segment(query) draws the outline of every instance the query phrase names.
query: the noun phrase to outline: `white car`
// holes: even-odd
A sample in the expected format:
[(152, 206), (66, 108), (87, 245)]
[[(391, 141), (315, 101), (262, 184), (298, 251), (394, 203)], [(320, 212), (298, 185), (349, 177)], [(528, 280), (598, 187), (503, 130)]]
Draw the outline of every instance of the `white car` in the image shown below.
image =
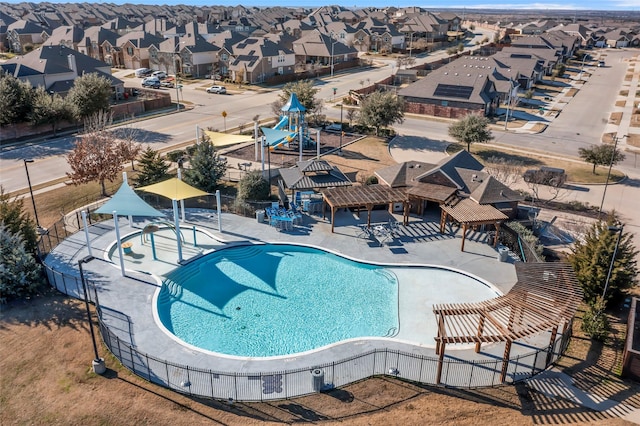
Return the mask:
[(152, 73), (152, 77), (156, 77), (160, 80), (167, 78), (167, 74), (163, 71), (156, 71)]
[(206, 89), (207, 93), (226, 94), (226, 88), (223, 86), (215, 85), (208, 88)]

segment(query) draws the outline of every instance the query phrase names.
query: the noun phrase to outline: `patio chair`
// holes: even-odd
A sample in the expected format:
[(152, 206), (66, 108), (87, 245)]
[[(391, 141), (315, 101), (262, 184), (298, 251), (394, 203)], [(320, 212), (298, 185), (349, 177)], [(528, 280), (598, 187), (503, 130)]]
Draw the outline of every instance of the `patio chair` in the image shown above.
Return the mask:
[(389, 220), (389, 231), (392, 236), (398, 236), (400, 232), (400, 225), (398, 221), (393, 220)]
[(359, 225), (359, 228), (356, 235), (357, 238), (369, 239), (373, 236), (371, 229), (366, 225)]

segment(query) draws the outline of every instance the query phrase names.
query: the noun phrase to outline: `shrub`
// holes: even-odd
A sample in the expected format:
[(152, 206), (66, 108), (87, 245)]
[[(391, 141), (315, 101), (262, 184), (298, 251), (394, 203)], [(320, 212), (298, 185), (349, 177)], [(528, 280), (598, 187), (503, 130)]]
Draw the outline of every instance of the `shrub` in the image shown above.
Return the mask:
[(245, 174), (242, 178), (239, 183), (237, 202), (242, 203), (247, 200), (269, 200), (269, 183), (262, 176), (261, 171), (253, 171)]
[(367, 178), (365, 182), (365, 185), (369, 185), (378, 184), (378, 182), (379, 182), (377, 177), (372, 175)]
[(34, 294), (41, 283), (41, 279), (40, 266), (32, 255), (27, 252), (25, 242), (20, 233), (11, 233), (4, 224), (0, 223), (0, 303), (5, 303), (11, 299), (28, 296)]
[(605, 341), (608, 335), (610, 327), (608, 320), (604, 312), (605, 305), (603, 300), (600, 296), (596, 301), (594, 305), (590, 305), (588, 309), (583, 316), (582, 329), (588, 336), (597, 341)]

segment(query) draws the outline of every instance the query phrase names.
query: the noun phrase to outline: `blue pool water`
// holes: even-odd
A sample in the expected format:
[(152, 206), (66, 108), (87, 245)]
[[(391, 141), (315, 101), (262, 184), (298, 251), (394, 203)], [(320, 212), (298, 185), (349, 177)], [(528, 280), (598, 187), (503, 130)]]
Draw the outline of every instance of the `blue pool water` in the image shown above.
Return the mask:
[(181, 340), (202, 349), (235, 356), (263, 357), (293, 354), (310, 350), (351, 338), (393, 336), (398, 330), (398, 283), (395, 275), (383, 267), (352, 261), (324, 251), (303, 246), (266, 244), (231, 248), (217, 251), (177, 269), (167, 275), (158, 296), (157, 309), (159, 319), (168, 330)]

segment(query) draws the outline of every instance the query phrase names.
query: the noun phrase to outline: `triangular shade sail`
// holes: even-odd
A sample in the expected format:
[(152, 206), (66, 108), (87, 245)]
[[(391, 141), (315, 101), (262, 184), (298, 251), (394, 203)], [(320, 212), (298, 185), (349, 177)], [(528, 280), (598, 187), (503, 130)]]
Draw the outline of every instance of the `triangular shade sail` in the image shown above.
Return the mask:
[(235, 135), (205, 130), (204, 132), (209, 138), (214, 146), (217, 147), (227, 146), (241, 143), (252, 142), (253, 140), (252, 136), (242, 135)]
[(208, 193), (191, 186), (176, 178), (173, 178), (154, 184), (138, 188), (135, 189), (163, 196), (172, 200), (182, 200), (195, 197), (209, 195)]
[(286, 131), (282, 130), (278, 130), (266, 127), (260, 127), (261, 131), (262, 131), (266, 138), (265, 144), (269, 146), (273, 146), (278, 145), (286, 139), (290, 139), (288, 141), (294, 140), (297, 132)]
[(163, 214), (149, 205), (136, 194), (125, 181), (114, 195), (114, 196), (96, 211), (96, 213), (105, 214), (112, 214), (115, 210), (118, 216), (132, 216), (155, 217), (165, 216)]

